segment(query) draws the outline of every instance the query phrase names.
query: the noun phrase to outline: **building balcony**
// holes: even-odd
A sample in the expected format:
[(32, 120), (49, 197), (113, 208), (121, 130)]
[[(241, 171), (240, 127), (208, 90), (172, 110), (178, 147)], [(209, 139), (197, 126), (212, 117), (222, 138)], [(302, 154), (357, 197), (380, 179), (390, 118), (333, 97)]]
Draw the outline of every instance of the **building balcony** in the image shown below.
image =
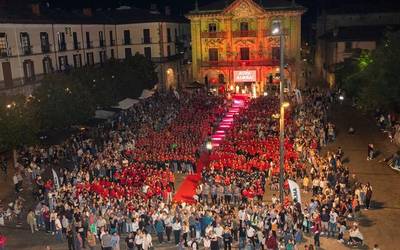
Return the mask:
[[(272, 30), (263, 30), (263, 33), (265, 37), (274, 36), (279, 36), (279, 34), (272, 34)], [(283, 30), (283, 34), (287, 36), (288, 34), (289, 36), (289, 30), (288, 28), (284, 28)]]
[(99, 47), (105, 47), (106, 45), (106, 40), (99, 40)]
[(76, 42), (73, 44), (74, 50), (80, 50), (81, 48), (81, 43), (80, 42)]
[(87, 41), (86, 44), (86, 48), (88, 49), (93, 48), (93, 41)]
[(59, 42), (59, 51), (66, 51), (67, 50), (67, 46), (65, 42), (61, 42), (60, 44)]
[(115, 40), (110, 40), (110, 46), (115, 46), (116, 44)]
[(201, 38), (226, 38), (226, 32), (201, 32)]
[(11, 49), (9, 48), (0, 48), (0, 58), (6, 58), (11, 56)]
[(32, 53), (32, 48), (34, 48), (30, 45), (26, 45), (28, 46), (23, 46), (21, 47), (21, 51), (22, 55), (31, 55)]
[(132, 43), (130, 38), (125, 38), (123, 39), (122, 40), (122, 44), (125, 45), (131, 45)]
[(145, 37), (143, 38), (142, 39), (142, 44), (151, 44), (152, 42), (152, 41), (151, 37)]
[(257, 36), (257, 32), (254, 30), (240, 31), (240, 30), (238, 31), (233, 31), (232, 33), (233, 37), (255, 37)]
[(203, 61), (202, 63), (202, 67), (236, 67), (257, 66), (278, 66), (280, 62), (279, 59), (264, 59), (262, 60), (240, 60), (220, 61)]

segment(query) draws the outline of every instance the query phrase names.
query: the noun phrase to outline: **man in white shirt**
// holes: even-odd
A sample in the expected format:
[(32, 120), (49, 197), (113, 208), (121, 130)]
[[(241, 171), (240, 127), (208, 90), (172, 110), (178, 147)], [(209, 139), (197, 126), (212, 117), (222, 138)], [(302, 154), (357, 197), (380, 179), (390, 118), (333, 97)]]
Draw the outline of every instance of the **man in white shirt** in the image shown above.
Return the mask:
[(333, 208), (330, 212), (330, 217), (328, 229), (328, 238), (331, 234), (332, 236), (333, 237), (334, 237), (336, 232), (336, 228), (337, 220), (338, 215), (334, 209)]

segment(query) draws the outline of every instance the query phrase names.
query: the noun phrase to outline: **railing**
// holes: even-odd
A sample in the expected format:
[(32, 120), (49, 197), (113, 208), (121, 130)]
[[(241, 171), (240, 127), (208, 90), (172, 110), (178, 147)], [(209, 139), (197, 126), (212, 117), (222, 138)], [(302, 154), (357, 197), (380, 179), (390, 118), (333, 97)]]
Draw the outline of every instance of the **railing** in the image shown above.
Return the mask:
[(26, 46), (22, 46), (21, 49), (21, 53), (24, 55), (28, 55), (32, 54), (32, 48), (34, 48), (30, 45)]
[(5, 58), (11, 56), (11, 49), (9, 48), (0, 48), (0, 56), (1, 58)]
[(124, 38), (122, 41), (123, 45), (131, 45), (131, 39), (129, 38), (130, 39)]
[(110, 46), (115, 46), (115, 40), (110, 40)]
[(226, 38), (226, 32), (201, 32), (201, 37), (204, 38)]
[(93, 48), (93, 41), (87, 41), (86, 44), (86, 48), (91, 49), (89, 48)]
[(81, 48), (81, 43), (79, 42), (74, 42), (73, 46), (74, 48), (74, 50), (80, 50)]
[[(274, 34), (273, 35), (272, 30), (263, 30), (264, 37), (265, 36), (278, 36), (281, 34)], [(283, 34), (286, 36), (289, 35), (289, 30), (288, 28), (284, 28), (283, 30)]]
[(255, 66), (275, 66), (279, 65), (280, 61), (275, 59), (271, 59), (267, 60), (242, 60), (222, 61), (203, 61), (202, 64), (203, 67), (226, 67)]
[(237, 31), (233, 31), (233, 37), (255, 37), (257, 36), (257, 32), (254, 30), (240, 31), (241, 30)]
[(152, 42), (152, 41), (151, 37), (144, 37), (146, 38), (142, 38), (142, 44), (151, 44)]
[(42, 53), (47, 53), (51, 52), (51, 44), (47, 43), (48, 44), (43, 44), (41, 45), (41, 49)]
[(99, 40), (99, 46), (101, 47), (105, 47), (106, 45), (106, 40), (102, 39), (104, 40)]
[(61, 42), (60, 44), (59, 42), (59, 51), (66, 51), (67, 49), (66, 43), (65, 42)]

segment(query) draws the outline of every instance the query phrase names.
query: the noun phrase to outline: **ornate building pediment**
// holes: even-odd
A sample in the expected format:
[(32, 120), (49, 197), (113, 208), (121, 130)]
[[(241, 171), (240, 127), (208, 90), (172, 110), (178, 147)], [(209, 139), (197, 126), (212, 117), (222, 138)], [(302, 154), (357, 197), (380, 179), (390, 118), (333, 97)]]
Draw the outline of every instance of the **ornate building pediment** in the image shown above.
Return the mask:
[(243, 18), (254, 17), (258, 15), (264, 14), (264, 10), (253, 1), (245, 0), (236, 0), (229, 6), (225, 9), (224, 13), (230, 15), (234, 18)]

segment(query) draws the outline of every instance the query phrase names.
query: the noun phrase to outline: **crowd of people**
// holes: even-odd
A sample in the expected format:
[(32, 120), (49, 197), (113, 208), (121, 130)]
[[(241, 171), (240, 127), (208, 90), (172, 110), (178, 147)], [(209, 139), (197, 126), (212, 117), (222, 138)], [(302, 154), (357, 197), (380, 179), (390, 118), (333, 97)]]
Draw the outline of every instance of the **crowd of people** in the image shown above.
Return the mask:
[[(44, 230), (54, 235), (58, 241), (66, 241), (69, 250), (100, 247), (106, 250), (118, 250), (123, 243), (130, 249), (152, 249), (155, 243), (173, 242), (179, 249), (198, 249), (201, 244), (206, 250), (229, 249), (237, 243), (240, 249), (296, 249), (303, 241), (305, 235), (312, 235), (314, 242), (307, 244), (306, 250), (320, 247), (320, 236), (332, 237), (344, 243), (345, 231), (349, 232), (348, 244), (360, 244), (364, 239), (355, 221), (363, 208), (369, 209), (373, 190), (369, 183), (360, 183), (342, 161), (344, 153), (341, 149), (322, 155), (320, 150), (335, 138), (335, 126), (328, 121), (327, 110), (333, 100), (329, 93), (311, 89), (303, 92), (303, 102), (298, 103), (294, 96), (286, 96), (292, 104), (285, 117), (285, 184), (286, 198), (281, 201), (273, 194), (271, 201), (263, 199), (268, 183), (272, 191), (277, 190), (279, 161), (279, 122), (272, 116), (279, 108), (279, 100), (274, 97), (259, 97), (250, 101), (248, 107), (234, 118), (234, 124), (219, 147), (209, 154), (210, 163), (201, 170), (202, 180), (196, 190), (197, 203), (189, 204), (172, 202), (176, 172), (194, 172), (201, 147), (210, 135), (229, 105), (222, 98), (209, 96), (204, 92), (175, 94), (171, 93), (159, 94), (122, 113), (108, 126), (100, 126), (93, 130), (74, 135), (63, 144), (46, 148), (28, 148), (21, 153), (20, 163), (30, 174), (37, 206), (29, 211), (27, 218), (31, 231)], [(312, 197), (309, 201), (290, 199), (288, 179), (301, 183), (304, 192), (310, 192)], [(44, 172), (58, 165), (71, 165), (57, 169), (59, 179), (44, 177)]]

